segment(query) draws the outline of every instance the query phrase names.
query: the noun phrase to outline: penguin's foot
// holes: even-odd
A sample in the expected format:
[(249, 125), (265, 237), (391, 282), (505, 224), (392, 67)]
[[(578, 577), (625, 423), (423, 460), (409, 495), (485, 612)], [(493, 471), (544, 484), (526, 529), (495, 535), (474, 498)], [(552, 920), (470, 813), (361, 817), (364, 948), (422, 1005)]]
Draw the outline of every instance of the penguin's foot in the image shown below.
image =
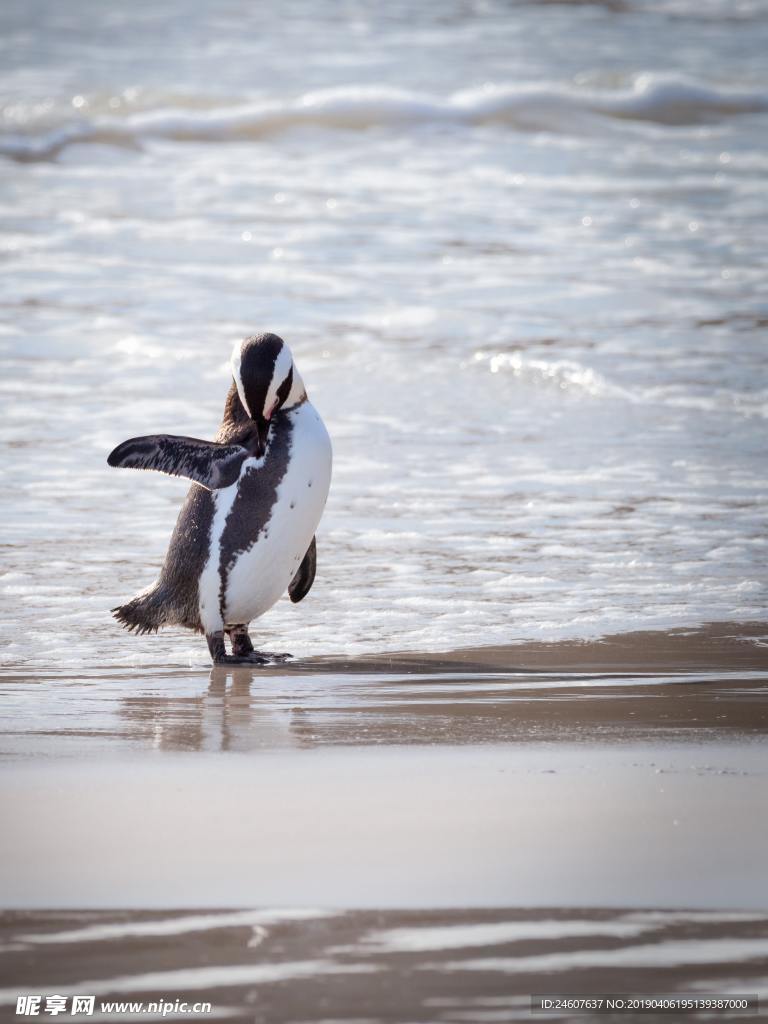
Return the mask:
[(265, 665), (269, 663), (268, 659), (254, 652), (246, 656), (225, 653), (214, 660), (214, 664), (219, 665)]
[(253, 656), (265, 660), (266, 663), (283, 663), (289, 660), (293, 657), (290, 653), (280, 653), (264, 651), (254, 651)]
[(283, 663), (292, 657), (290, 654), (280, 654), (268, 652), (260, 652), (254, 651), (247, 655), (229, 654), (225, 653), (214, 659), (214, 664), (235, 665), (263, 665)]
[(221, 660), (215, 663), (250, 665), (263, 665), (284, 663), (293, 656), (286, 653), (278, 653), (259, 651), (254, 650), (248, 654), (225, 654)]
[(260, 651), (255, 651), (247, 631), (247, 626), (239, 625), (228, 628), (226, 632), (230, 637), (232, 646), (232, 654), (227, 654), (225, 644), (225, 631), (218, 631), (206, 636), (209, 649), (214, 664), (243, 665), (263, 665), (284, 662), (291, 658), (291, 654)]
[(287, 653), (277, 653), (265, 651), (255, 651), (248, 632), (247, 624), (238, 624), (229, 627), (226, 631), (230, 637), (233, 655), (240, 657), (250, 658), (254, 663), (279, 663), (287, 660), (292, 656)]
[(237, 624), (228, 628), (225, 632), (229, 635), (231, 643), (233, 656), (246, 657), (254, 653), (253, 645), (249, 636), (247, 624)]
[(218, 631), (206, 635), (209, 651), (214, 664), (246, 664), (251, 663), (248, 657), (245, 653), (235, 649), (232, 654), (227, 654), (225, 643), (225, 636), (224, 631)]

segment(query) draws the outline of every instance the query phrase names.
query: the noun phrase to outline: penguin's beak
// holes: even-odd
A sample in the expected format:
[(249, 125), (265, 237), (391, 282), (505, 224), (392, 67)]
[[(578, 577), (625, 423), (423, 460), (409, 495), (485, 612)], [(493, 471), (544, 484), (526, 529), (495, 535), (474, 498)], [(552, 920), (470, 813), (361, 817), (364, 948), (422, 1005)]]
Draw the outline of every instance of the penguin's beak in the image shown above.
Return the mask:
[(256, 456), (260, 458), (265, 454), (270, 424), (269, 420), (260, 414), (256, 418)]

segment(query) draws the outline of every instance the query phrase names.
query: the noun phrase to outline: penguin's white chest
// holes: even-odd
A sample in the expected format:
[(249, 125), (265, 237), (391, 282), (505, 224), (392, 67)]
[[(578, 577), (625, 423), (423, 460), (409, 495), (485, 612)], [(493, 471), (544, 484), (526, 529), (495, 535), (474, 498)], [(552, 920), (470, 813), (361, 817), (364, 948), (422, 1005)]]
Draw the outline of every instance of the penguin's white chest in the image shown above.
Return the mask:
[[(208, 633), (226, 626), (249, 622), (265, 613), (285, 592), (301, 563), (320, 522), (330, 486), (332, 457), (330, 438), (317, 412), (309, 402), (305, 403), (288, 413), (292, 429), (284, 472), (276, 488), (243, 509), (236, 510), (236, 498), (246, 473), (256, 474), (256, 483), (264, 460), (248, 459), (243, 465), (238, 482), (215, 493), (216, 508), (212, 528), (210, 556), (200, 581), (200, 608), (202, 624)], [(233, 533), (228, 521), (233, 513), (242, 518), (242, 534), (230, 556), (226, 548), (227, 539)], [(249, 536), (249, 516), (253, 523), (253, 533)]]

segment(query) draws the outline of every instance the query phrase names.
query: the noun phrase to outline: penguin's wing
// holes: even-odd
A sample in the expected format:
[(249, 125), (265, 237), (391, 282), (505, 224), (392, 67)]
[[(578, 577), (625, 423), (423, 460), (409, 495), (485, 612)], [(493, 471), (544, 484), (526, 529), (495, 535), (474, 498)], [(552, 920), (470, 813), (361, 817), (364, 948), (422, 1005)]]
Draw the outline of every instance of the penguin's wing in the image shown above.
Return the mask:
[(315, 578), (316, 568), (316, 541), (314, 536), (296, 574), (289, 585), (288, 592), (292, 602), (297, 603), (305, 597), (311, 588)]
[(107, 461), (110, 466), (152, 470), (189, 479), (213, 490), (229, 486), (238, 479), (242, 464), (251, 454), (248, 449), (238, 444), (226, 445), (188, 437), (169, 435), (149, 435), (127, 440), (115, 448), (110, 454)]

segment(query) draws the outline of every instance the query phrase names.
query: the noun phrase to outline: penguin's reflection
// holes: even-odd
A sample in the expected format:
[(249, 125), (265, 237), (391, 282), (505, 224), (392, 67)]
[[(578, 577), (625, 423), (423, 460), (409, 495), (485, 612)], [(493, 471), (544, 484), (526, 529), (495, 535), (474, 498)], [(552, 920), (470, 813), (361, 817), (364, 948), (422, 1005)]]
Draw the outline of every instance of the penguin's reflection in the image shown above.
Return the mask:
[(121, 738), (133, 744), (165, 751), (250, 752), (327, 747), (390, 744), (479, 742), (522, 729), (517, 702), (476, 705), (471, 682), (465, 694), (452, 687), (449, 694), (416, 691), (411, 678), (392, 675), (352, 677), (336, 670), (326, 673), (299, 673), (273, 666), (271, 670), (259, 666), (221, 665), (212, 667), (206, 688), (200, 673), (162, 677), (152, 689), (120, 699)]
[(257, 666), (216, 666), (211, 669), (207, 690), (195, 693), (186, 685), (183, 693), (167, 693), (126, 697), (121, 702), (119, 715), (127, 730), (127, 739), (163, 751), (249, 752), (258, 750), (317, 746), (317, 736), (309, 721), (311, 716), (305, 709), (295, 706), (291, 694), (286, 691), (279, 676), (270, 676), (270, 687), (265, 689), (265, 678)]
[(251, 688), (258, 674), (255, 668), (244, 666), (235, 668), (221, 665), (214, 665), (210, 671), (208, 695), (213, 698), (224, 698), (229, 694), (230, 699), (249, 699), (251, 695)]
[[(271, 688), (270, 697), (260, 697), (256, 688), (264, 685), (264, 679), (258, 668), (215, 666), (211, 671), (208, 694), (211, 699), (220, 699), (225, 713), (222, 720), (222, 735), (229, 743), (221, 746), (222, 750), (250, 750), (260, 748), (290, 747), (309, 748), (319, 745), (318, 724), (306, 708), (295, 705), (281, 709), (275, 707), (275, 690)], [(289, 695), (285, 693), (286, 703), (291, 703)]]

